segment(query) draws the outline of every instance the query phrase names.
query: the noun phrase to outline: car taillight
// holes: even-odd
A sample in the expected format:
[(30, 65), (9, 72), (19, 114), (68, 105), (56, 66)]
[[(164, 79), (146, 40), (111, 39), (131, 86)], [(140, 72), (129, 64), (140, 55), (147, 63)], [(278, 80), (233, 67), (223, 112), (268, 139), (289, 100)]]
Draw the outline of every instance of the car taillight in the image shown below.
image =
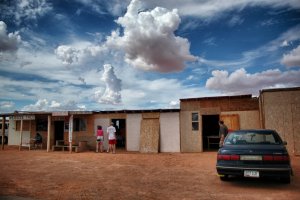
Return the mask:
[(265, 155), (264, 157), (263, 155), (263, 160), (266, 161), (289, 161), (289, 156), (287, 155)]
[(218, 154), (217, 159), (220, 160), (240, 160), (240, 156), (238, 155), (230, 155)]
[(231, 160), (240, 160), (240, 156), (238, 155), (231, 155)]

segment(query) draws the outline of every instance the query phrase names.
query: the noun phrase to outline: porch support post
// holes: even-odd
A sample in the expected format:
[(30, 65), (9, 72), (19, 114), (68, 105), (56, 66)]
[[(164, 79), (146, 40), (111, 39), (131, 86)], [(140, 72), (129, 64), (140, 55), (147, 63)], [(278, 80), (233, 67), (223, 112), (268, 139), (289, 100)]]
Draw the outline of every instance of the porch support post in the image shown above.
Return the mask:
[(1, 149), (4, 150), (4, 144), (5, 130), (5, 121), (6, 117), (4, 116), (2, 116), (2, 145)]
[(21, 151), (22, 143), (23, 127), (23, 119), (21, 119), (20, 133), (20, 140), (19, 151)]
[(48, 121), (47, 136), (47, 152), (51, 151), (50, 150), (50, 146), (51, 136), (50, 132), (51, 134), (51, 115), (48, 115)]
[(72, 153), (72, 142), (73, 128), (73, 115), (71, 115), (69, 119), (69, 152)]

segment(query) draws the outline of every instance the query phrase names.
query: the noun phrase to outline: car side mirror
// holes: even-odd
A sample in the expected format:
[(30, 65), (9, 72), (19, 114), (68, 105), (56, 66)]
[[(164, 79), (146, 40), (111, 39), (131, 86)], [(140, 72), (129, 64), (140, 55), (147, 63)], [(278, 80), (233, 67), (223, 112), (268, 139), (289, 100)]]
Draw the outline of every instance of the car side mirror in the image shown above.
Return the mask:
[(287, 142), (285, 141), (283, 141), (283, 145), (287, 145)]

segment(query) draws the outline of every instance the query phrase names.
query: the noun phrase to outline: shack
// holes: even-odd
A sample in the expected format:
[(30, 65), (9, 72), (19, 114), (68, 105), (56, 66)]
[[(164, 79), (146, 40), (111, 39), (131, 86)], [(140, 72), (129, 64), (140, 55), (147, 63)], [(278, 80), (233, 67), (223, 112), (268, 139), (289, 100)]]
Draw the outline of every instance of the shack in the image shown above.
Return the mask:
[(271, 129), (276, 130), (287, 143), (287, 147), (290, 153), (296, 155), (300, 155), (300, 87), (296, 87), (292, 88), (268, 89), (260, 90), (260, 109), (262, 124), (262, 128)]
[(181, 152), (201, 152), (212, 149), (218, 149), (219, 137), (218, 138), (219, 129), (218, 121), (222, 119), (229, 129), (229, 131), (238, 130), (240, 129), (261, 128), (259, 113), (259, 101), (257, 97), (252, 97), (252, 95), (240, 95), (238, 96), (226, 96), (212, 97), (196, 98), (180, 99), (180, 121), (181, 143)]
[[(219, 120), (223, 120), (228, 127), (230, 131), (242, 129), (258, 129), (263, 128), (276, 130), (281, 136), (288, 143), (287, 147), (291, 154), (300, 155), (300, 87), (293, 88), (269, 89), (261, 90), (259, 97), (254, 97), (249, 94), (245, 95), (227, 96), (192, 98), (180, 99), (180, 109), (129, 110), (107, 111), (72, 111), (50, 112), (24, 112), (4, 113), (0, 114), (3, 124), (6, 118), (9, 118), (8, 145), (19, 145), (20, 149), (38, 132), (43, 136), (43, 148), (49, 151), (60, 141), (64, 145), (68, 145), (70, 140), (73, 145), (81, 146), (81, 149), (95, 150), (95, 135), (97, 126), (101, 125), (104, 131), (109, 126), (110, 122), (114, 122), (117, 132), (117, 149), (122, 149), (125, 151), (138, 151), (144, 153), (171, 152), (200, 152), (214, 150), (218, 150), (219, 136)], [(104, 148), (107, 148), (108, 143), (107, 138), (104, 142)], [(2, 136), (6, 132), (2, 128)]]
[[(139, 151), (145, 153), (170, 152), (180, 152), (179, 109), (158, 109), (156, 110), (131, 110), (109, 111), (72, 111), (50, 112), (18, 112), (7, 114), (10, 123), (9, 130), (8, 145), (12, 145), (19, 146), (20, 149), (28, 146), (30, 142), (34, 137), (36, 133), (41, 134), (43, 139), (43, 147), (48, 151), (57, 149), (53, 147), (67, 148), (70, 143), (80, 150), (95, 150), (95, 146), (96, 139), (95, 134), (98, 126), (102, 126), (104, 132), (112, 121), (117, 129), (117, 148), (127, 151)], [(108, 142), (106, 132), (105, 135), (104, 148), (108, 148)]]

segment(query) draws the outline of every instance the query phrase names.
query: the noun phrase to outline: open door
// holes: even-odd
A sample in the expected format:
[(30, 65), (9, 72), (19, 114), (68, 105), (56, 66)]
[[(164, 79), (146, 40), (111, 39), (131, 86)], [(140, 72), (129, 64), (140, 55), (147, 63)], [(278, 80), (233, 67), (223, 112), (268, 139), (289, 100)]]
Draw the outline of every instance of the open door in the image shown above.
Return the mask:
[(60, 140), (64, 140), (64, 121), (55, 121), (54, 124), (54, 141)]
[(212, 149), (217, 150), (219, 147), (219, 139), (220, 141), (219, 134), (219, 115), (202, 115), (202, 136), (203, 146), (203, 150), (208, 150)]
[(220, 116), (220, 120), (224, 121), (224, 124), (228, 127), (228, 131), (230, 132), (235, 130), (239, 130), (240, 128), (239, 119), (239, 115), (237, 114), (229, 114), (227, 115), (222, 115)]
[(116, 148), (121, 149), (119, 148), (127, 150), (126, 149), (126, 119), (112, 119), (111, 121), (113, 122), (116, 129), (116, 133), (117, 141)]

